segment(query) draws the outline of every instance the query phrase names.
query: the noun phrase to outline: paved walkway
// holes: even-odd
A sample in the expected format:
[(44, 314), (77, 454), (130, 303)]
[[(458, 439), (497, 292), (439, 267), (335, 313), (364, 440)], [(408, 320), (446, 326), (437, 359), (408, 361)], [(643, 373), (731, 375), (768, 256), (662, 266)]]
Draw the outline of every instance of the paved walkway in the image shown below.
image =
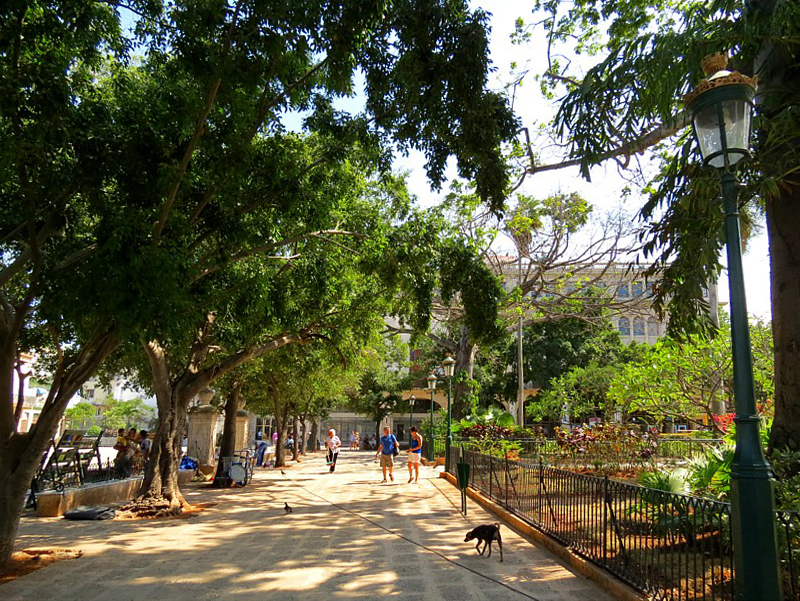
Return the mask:
[[(1, 587), (0, 596), (5, 601), (89, 601), (242, 599), (318, 600), (334, 598), (359, 598), (402, 597), (404, 601), (437, 599), (468, 600), (536, 599), (540, 601), (605, 601), (611, 598), (586, 578), (571, 571), (551, 555), (503, 527), (505, 561), (500, 563), (496, 547), (491, 559), (478, 556), (472, 544), (463, 542), (465, 532), (475, 525), (496, 521), (471, 501), (466, 519), (459, 513), (460, 499), (457, 489), (437, 478), (434, 469), (422, 467), (419, 484), (408, 484), (404, 460), (396, 471), (394, 483), (380, 484), (380, 475), (370, 453), (344, 451), (335, 474), (328, 474), (321, 455), (286, 470), (286, 477), (277, 470), (258, 471), (255, 480), (245, 488), (220, 491), (191, 486), (186, 494), (191, 502), (220, 502), (192, 518), (152, 521), (71, 522), (55, 518), (23, 518), (17, 547), (22, 548), (41, 546), (79, 548), (86, 552), (81, 559), (61, 562)], [(284, 515), (284, 501), (293, 506), (293, 514)]]

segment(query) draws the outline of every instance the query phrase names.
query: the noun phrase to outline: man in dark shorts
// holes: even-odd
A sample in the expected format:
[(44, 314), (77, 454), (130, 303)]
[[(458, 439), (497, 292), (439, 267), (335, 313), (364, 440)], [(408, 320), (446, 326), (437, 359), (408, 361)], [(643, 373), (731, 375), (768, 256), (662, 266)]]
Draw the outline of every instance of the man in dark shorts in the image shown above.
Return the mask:
[(384, 435), (380, 437), (380, 443), (378, 452), (376, 458), (380, 455), (380, 465), (382, 469), (383, 477), (382, 483), (387, 482), (387, 469), (390, 480), (394, 481), (393, 472), (393, 460), (395, 448), (399, 448), (399, 444), (396, 438), (390, 431), (390, 427), (384, 427)]

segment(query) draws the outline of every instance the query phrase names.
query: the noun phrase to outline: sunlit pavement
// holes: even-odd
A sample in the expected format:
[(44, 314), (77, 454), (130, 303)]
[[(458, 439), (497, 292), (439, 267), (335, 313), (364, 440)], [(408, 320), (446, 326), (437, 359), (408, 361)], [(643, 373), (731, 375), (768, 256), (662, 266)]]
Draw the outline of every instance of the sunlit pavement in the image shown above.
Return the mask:
[[(604, 601), (611, 598), (589, 580), (571, 571), (546, 551), (503, 528), (504, 562), (500, 563), (496, 546), (492, 558), (478, 556), (472, 543), (463, 543), (465, 532), (478, 524), (495, 522), (495, 518), (470, 501), (467, 519), (458, 512), (459, 494), (431, 468), (421, 467), (419, 484), (407, 484), (408, 474), (402, 455), (395, 469), (395, 481), (383, 485), (371, 452), (343, 451), (335, 474), (329, 474), (321, 453), (285, 470), (257, 470), (254, 481), (244, 488), (219, 491), (192, 485), (186, 491), (189, 502), (215, 502), (219, 504), (191, 518), (151, 521), (72, 522), (55, 518), (23, 518), (17, 548), (44, 547), (80, 548), (86, 553), (78, 560), (61, 562), (0, 587), (2, 601), (91, 600), (114, 601), (228, 599), (305, 599), (401, 597), (406, 599), (516, 599)], [(294, 509), (290, 515), (284, 512), (285, 501)]]

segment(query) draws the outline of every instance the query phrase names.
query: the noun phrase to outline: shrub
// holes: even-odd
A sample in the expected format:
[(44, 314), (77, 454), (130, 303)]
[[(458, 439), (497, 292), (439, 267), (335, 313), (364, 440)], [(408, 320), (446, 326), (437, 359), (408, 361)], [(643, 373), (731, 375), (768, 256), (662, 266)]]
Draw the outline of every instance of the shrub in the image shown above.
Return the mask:
[(658, 434), (653, 432), (641, 432), (640, 430), (615, 424), (604, 424), (592, 427), (579, 427), (570, 431), (556, 428), (556, 440), (560, 450), (561, 459), (586, 466), (591, 466), (595, 471), (612, 473), (620, 469), (628, 469), (652, 458), (658, 447)]

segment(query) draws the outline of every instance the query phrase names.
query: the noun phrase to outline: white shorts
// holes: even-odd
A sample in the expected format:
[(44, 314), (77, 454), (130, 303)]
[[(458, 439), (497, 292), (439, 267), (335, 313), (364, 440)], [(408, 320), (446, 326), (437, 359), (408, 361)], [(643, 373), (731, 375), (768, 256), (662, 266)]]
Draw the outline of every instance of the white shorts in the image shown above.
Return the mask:
[(416, 464), (420, 463), (420, 459), (421, 453), (410, 452), (409, 454), (408, 452), (408, 460), (407, 460), (409, 464)]

